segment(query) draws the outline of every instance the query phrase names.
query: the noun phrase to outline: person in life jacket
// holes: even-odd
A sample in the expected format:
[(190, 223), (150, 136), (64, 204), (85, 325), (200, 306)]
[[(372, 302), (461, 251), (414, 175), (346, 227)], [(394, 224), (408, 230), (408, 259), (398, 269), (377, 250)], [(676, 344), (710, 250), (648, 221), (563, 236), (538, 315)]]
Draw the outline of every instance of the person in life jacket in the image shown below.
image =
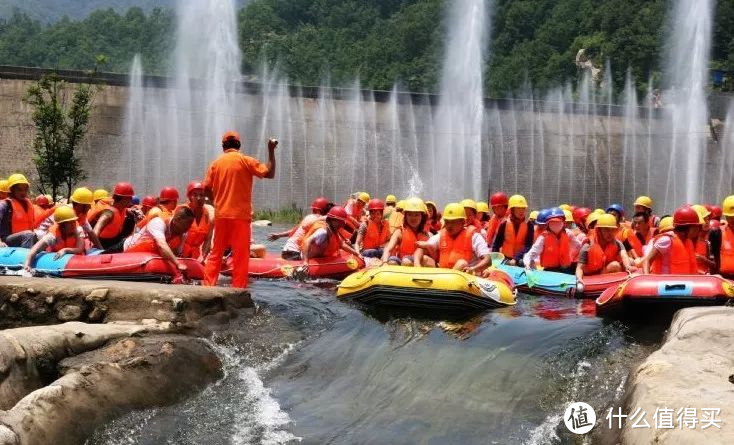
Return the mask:
[(427, 221), (425, 227), (426, 231), (432, 234), (437, 234), (441, 230), (442, 226), (442, 216), (438, 209), (436, 203), (432, 201), (424, 201), (427, 209)]
[(143, 215), (146, 216), (153, 208), (157, 207), (158, 203), (157, 198), (150, 195), (148, 195), (143, 198), (141, 202), (140, 209)]
[(631, 262), (622, 243), (615, 237), (619, 227), (615, 216), (611, 214), (605, 214), (598, 217), (595, 230), (597, 234), (594, 240), (581, 246), (576, 271), (577, 282), (582, 283), (585, 275), (595, 275), (612, 273), (624, 271), (632, 272), (636, 269)]
[(690, 206), (686, 205), (677, 209), (673, 216), (673, 222), (674, 228), (672, 232), (660, 233), (653, 238), (653, 245), (648, 255), (643, 258), (643, 270), (645, 274), (697, 274), (697, 265), (693, 240), (697, 239), (702, 225), (701, 219), (697, 212)]
[(35, 209), (30, 199), (28, 199), (29, 183), (27, 179), (24, 175), (15, 173), (8, 178), (8, 185), (9, 193), (8, 197), (0, 202), (0, 247), (8, 246), (30, 248), (36, 243), (37, 239), (33, 230), (36, 222)]
[(469, 273), (478, 274), (484, 271), (490, 263), (490, 252), (485, 239), (475, 230), (466, 227), (466, 216), (463, 205), (457, 203), (450, 203), (445, 208), (443, 214), (444, 226), (438, 234), (432, 236), (426, 241), (416, 241), (417, 248), (414, 255), (414, 264), (429, 267), (437, 267), (459, 270)]
[(405, 204), (405, 200), (401, 200), (396, 203), (395, 209), (388, 218), (388, 222), (390, 229), (391, 234), (396, 230), (403, 226), (404, 216), (403, 212)]
[(637, 212), (632, 219), (632, 229), (623, 244), (628, 254), (635, 262), (640, 259), (645, 255), (644, 246), (648, 244), (657, 231), (652, 226), (647, 213), (643, 212)]
[(134, 191), (131, 183), (121, 182), (116, 184), (113, 190), (112, 205), (104, 198), (98, 200), (90, 211), (87, 218), (89, 222), (94, 228), (94, 230), (107, 253), (115, 253), (122, 252), (123, 248), (123, 240), (133, 232), (135, 225), (135, 218), (126, 211), (130, 206)]
[(525, 255), (523, 259), (524, 266), (529, 269), (534, 269), (541, 265), (545, 270), (573, 274), (576, 268), (571, 255), (573, 250), (578, 248), (578, 242), (571, 232), (565, 229), (565, 215), (562, 209), (558, 207), (553, 207), (549, 213), (547, 227), (540, 235)]
[[(397, 200), (395, 195), (390, 194), (385, 197), (385, 209), (383, 213), (383, 219), (389, 220), (391, 214), (396, 210), (396, 206)], [(391, 231), (392, 233), (392, 228)]]
[(546, 230), (549, 217), (550, 217), (551, 209), (543, 209), (539, 211), (535, 221), (534, 220), (534, 225), (533, 244), (537, 240), (540, 235)]
[(728, 279), (734, 279), (734, 194), (724, 199), (722, 207), (722, 216), (726, 218), (726, 224), (721, 226), (721, 242), (718, 250), (713, 251), (716, 259), (717, 269), (722, 276)]
[(483, 229), (482, 224), (478, 217), (477, 209), (477, 205), (475, 201), (471, 199), (464, 199), (459, 203), (464, 207), (466, 216), (465, 222), (467, 227), (472, 227), (479, 233)]
[(31, 265), (36, 256), (40, 252), (55, 252), (54, 259), (58, 259), (67, 254), (77, 255), (84, 254), (84, 242), (81, 229), (76, 222), (78, 218), (72, 207), (68, 206), (60, 206), (55, 209), (53, 217), (55, 222), (48, 231), (31, 249), (26, 258), (24, 265), (24, 269), (27, 273), (31, 271)]
[(9, 191), (8, 180), (6, 179), (0, 179), (0, 200), (4, 200), (4, 199), (8, 198), (10, 189)]
[[(94, 203), (93, 198), (93, 192), (89, 189), (85, 187), (81, 187), (74, 190), (69, 200), (74, 211), (77, 217), (76, 225), (82, 230), (83, 238), (89, 239), (89, 246), (85, 244), (85, 248), (93, 247), (102, 250), (103, 248), (97, 236), (92, 227), (87, 220), (88, 213)], [(35, 231), (37, 238), (41, 239), (55, 223), (53, 214), (39, 224)]]
[(580, 244), (582, 244), (586, 241), (588, 237), (588, 233), (589, 229), (587, 227), (586, 222), (589, 216), (592, 212), (590, 208), (586, 207), (578, 207), (572, 211), (572, 215), (575, 225), (574, 235), (575, 235)]
[(35, 218), (34, 223), (34, 228), (38, 227), (46, 218), (52, 217), (56, 206), (50, 198), (50, 195), (41, 194), (37, 196), (34, 200), (34, 214)]
[(152, 207), (136, 225), (139, 229), (145, 226), (152, 219), (159, 216), (171, 216), (178, 205), (178, 201), (180, 197), (177, 188), (168, 186), (170, 187), (165, 187), (160, 190), (158, 200), (158, 206)]
[(661, 218), (654, 215), (653, 210), (653, 201), (650, 197), (646, 196), (639, 196), (635, 201), (633, 205), (635, 214), (641, 212), (647, 214), (650, 224), (654, 227), (658, 227)]
[(618, 241), (624, 242), (631, 233), (631, 225), (625, 219), (625, 212), (622, 204), (615, 203), (608, 206), (606, 210), (606, 214), (612, 214), (616, 218), (619, 229), (616, 234)]
[(492, 214), (487, 224), (486, 231), (487, 231), (486, 236), (487, 245), (492, 249), (500, 224), (506, 220), (507, 212), (509, 204), (509, 197), (503, 192), (496, 192), (490, 196), (490, 202), (489, 204), (491, 208)]
[(301, 250), (304, 238), (314, 222), (321, 220), (325, 220), (325, 216), (335, 203), (329, 202), (325, 197), (320, 197), (313, 200), (311, 204), (311, 214), (305, 216), (298, 225), (287, 231), (269, 234), (268, 240), (273, 241), (287, 236), (288, 238), (281, 252), (281, 258), (288, 260), (301, 260)]
[(698, 268), (698, 273), (703, 274), (707, 274), (714, 273), (716, 269), (716, 264), (713, 252), (720, 249), (721, 241), (721, 233), (720, 229), (713, 229), (710, 224), (711, 218), (711, 212), (703, 205), (696, 204), (692, 206), (699, 216), (703, 223), (697, 239), (692, 239), (694, 246)]
[(173, 266), (181, 273), (185, 273), (187, 267), (184, 263), (179, 261), (178, 257), (182, 254), (185, 243), (186, 234), (195, 220), (194, 213), (188, 206), (181, 206), (175, 210), (173, 216), (167, 215), (153, 218), (142, 230), (126, 238), (124, 242), (124, 252), (140, 252), (151, 253), (159, 255)]
[(355, 248), (364, 258), (380, 258), (383, 256), (384, 248), (390, 238), (389, 222), (383, 219), (384, 203), (378, 199), (371, 199), (368, 204), (369, 219), (361, 224), (357, 231), (357, 236), (355, 244)]
[(486, 237), (486, 228), (491, 216), (489, 207), (488, 203), (484, 202), (476, 202), (477, 210), (477, 219), (481, 225), (482, 230), (485, 237)]
[(348, 241), (344, 239), (341, 229), (344, 227), (349, 216), (345, 209), (340, 206), (334, 206), (328, 212), (325, 219), (314, 222), (306, 234), (303, 242), (302, 251), (302, 257), (304, 261), (304, 265), (308, 266), (308, 260), (312, 258), (328, 258), (338, 256), (341, 250), (342, 250), (359, 257), (359, 253), (351, 247)]
[(364, 219), (364, 211), (365, 207), (371, 198), (369, 194), (365, 192), (360, 192), (351, 196), (347, 201), (344, 207), (348, 215), (345, 227), (349, 233), (353, 233), (353, 240), (356, 239), (356, 231)]
[[(666, 215), (661, 218), (658, 227), (653, 229), (655, 234), (652, 237), (642, 248), (643, 256), (633, 260), (634, 265), (640, 270), (642, 270), (644, 262), (649, 260), (652, 256), (653, 252), (653, 245), (656, 240), (656, 235), (672, 232), (674, 228), (673, 220), (673, 216)], [(648, 218), (645, 213), (646, 218)]]
[(104, 189), (96, 189), (93, 193), (93, 197), (94, 203), (92, 207), (95, 210), (98, 205), (105, 204), (112, 205), (113, 201), (109, 196), (109, 192)]
[(525, 221), (528, 206), (526, 199), (520, 195), (513, 195), (509, 200), (509, 218), (500, 224), (499, 228), (492, 247), (492, 251), (497, 252), (501, 252), (505, 257), (506, 264), (515, 265), (521, 265), (523, 257), (531, 247), (533, 243), (535, 232), (535, 223)]
[(186, 190), (186, 195), (188, 199), (186, 206), (191, 209), (194, 215), (194, 220), (186, 235), (180, 256), (186, 258), (190, 258), (203, 261), (211, 250), (214, 228), (215, 210), (213, 206), (206, 204), (205, 191), (204, 185), (201, 181), (195, 180), (189, 183)]
[(428, 209), (424, 202), (419, 198), (410, 198), (405, 203), (403, 227), (393, 232), (391, 237), (384, 250), (382, 257), (382, 262), (394, 265), (413, 266), (414, 255), (417, 248), (417, 242), (422, 241), (427, 241), (430, 236), (426, 229), (428, 221)]

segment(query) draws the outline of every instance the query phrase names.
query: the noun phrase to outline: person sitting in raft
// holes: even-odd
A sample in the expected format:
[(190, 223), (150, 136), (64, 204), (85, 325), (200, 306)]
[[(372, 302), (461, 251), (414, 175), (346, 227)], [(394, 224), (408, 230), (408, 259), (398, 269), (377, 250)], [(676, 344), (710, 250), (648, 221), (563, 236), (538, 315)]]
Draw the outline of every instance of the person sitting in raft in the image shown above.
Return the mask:
[(482, 224), (479, 220), (477, 216), (477, 205), (475, 201), (471, 199), (463, 199), (460, 203), (464, 208), (466, 216), (466, 227), (473, 227), (480, 234), (482, 229)]
[(523, 257), (533, 244), (535, 229), (534, 223), (525, 221), (528, 206), (525, 197), (521, 195), (513, 195), (509, 200), (509, 218), (500, 224), (499, 228), (492, 247), (492, 251), (501, 252), (505, 257), (508, 264), (513, 265), (521, 265)]
[(635, 201), (633, 205), (635, 213), (643, 213), (647, 214), (648, 219), (653, 227), (658, 227), (661, 218), (658, 217), (653, 214), (653, 201), (650, 197), (646, 196), (639, 196)]
[[(89, 240), (89, 246), (85, 244), (85, 248), (93, 247), (102, 250), (103, 248), (97, 236), (92, 227), (87, 220), (87, 215), (89, 211), (94, 203), (93, 198), (93, 192), (89, 189), (85, 187), (81, 187), (74, 190), (70, 198), (71, 205), (77, 217), (77, 225), (82, 231), (83, 237)], [(41, 239), (55, 223), (53, 214), (38, 225), (35, 231), (37, 238)]]
[(734, 279), (734, 195), (730, 195), (723, 201), (722, 214), (726, 219), (726, 223), (720, 227), (721, 233), (721, 242), (718, 250), (714, 250), (714, 255), (717, 265), (717, 269), (724, 278), (730, 279)]
[(585, 244), (581, 248), (576, 269), (576, 276), (578, 281), (582, 282), (585, 275), (596, 275), (620, 272), (625, 271), (632, 272), (637, 270), (632, 264), (627, 254), (623, 244), (616, 238), (616, 234), (619, 229), (615, 216), (609, 214), (599, 215), (595, 229), (597, 233), (595, 240)]
[(699, 274), (708, 274), (715, 273), (716, 269), (716, 264), (713, 252), (720, 249), (721, 239), (721, 233), (720, 229), (713, 229), (710, 224), (711, 220), (711, 212), (703, 205), (696, 204), (692, 206), (699, 215), (703, 223), (697, 239), (692, 239), (697, 261)]
[(30, 248), (36, 243), (37, 239), (33, 230), (35, 221), (35, 209), (30, 199), (28, 199), (29, 183), (24, 175), (15, 173), (8, 178), (8, 182), (9, 196), (4, 200), (0, 201), (0, 247), (8, 246)]
[(444, 227), (437, 235), (433, 235), (426, 241), (416, 241), (417, 248), (414, 255), (414, 264), (429, 267), (435, 267), (437, 263), (438, 267), (463, 271), (469, 273), (481, 273), (490, 263), (490, 252), (485, 240), (476, 230), (465, 227), (466, 217), (463, 205), (457, 203), (449, 203), (443, 211)]
[(136, 225), (137, 228), (142, 228), (152, 219), (159, 216), (172, 216), (173, 213), (178, 205), (179, 193), (175, 187), (165, 187), (159, 191), (158, 205), (150, 209), (145, 215)]
[(135, 218), (126, 211), (131, 206), (131, 200), (134, 193), (131, 183), (121, 182), (116, 184), (113, 190), (112, 204), (111, 205), (104, 199), (100, 199), (90, 211), (87, 218), (89, 222), (94, 228), (94, 230), (107, 253), (117, 253), (123, 251), (123, 243), (126, 237), (132, 233), (135, 227)]
[(523, 262), (526, 268), (534, 269), (541, 265), (544, 270), (571, 274), (575, 273), (576, 268), (572, 260), (571, 253), (575, 245), (578, 245), (578, 241), (570, 232), (565, 229), (565, 215), (562, 209), (555, 207), (549, 210), (547, 228), (538, 238), (523, 258)]
[(693, 240), (698, 238), (702, 223), (699, 214), (690, 206), (684, 206), (677, 209), (673, 216), (673, 231), (658, 234), (653, 239), (653, 247), (643, 260), (643, 270), (645, 274), (697, 274), (697, 265)]
[(643, 212), (637, 212), (632, 219), (632, 229), (623, 244), (628, 254), (633, 261), (640, 259), (644, 256), (644, 246), (648, 244), (655, 234), (655, 230), (651, 225), (647, 213)]
[(36, 227), (40, 224), (46, 219), (53, 216), (56, 206), (51, 199), (49, 195), (41, 194), (36, 197), (34, 201), (34, 214), (35, 218), (34, 223), (34, 227)]
[(174, 212), (173, 216), (161, 216), (153, 218), (142, 230), (126, 238), (124, 242), (124, 253), (143, 252), (157, 254), (174, 266), (180, 272), (185, 272), (188, 267), (177, 258), (182, 253), (185, 242), (186, 234), (195, 220), (194, 211), (187, 206), (180, 206)]
[(427, 221), (425, 227), (426, 231), (432, 234), (437, 234), (441, 230), (442, 226), (442, 216), (438, 209), (436, 204), (432, 201), (424, 201), (427, 209)]
[(419, 198), (410, 198), (405, 202), (404, 217), (404, 226), (393, 233), (382, 255), (382, 262), (394, 265), (413, 266), (414, 255), (417, 248), (417, 241), (428, 241), (429, 235), (425, 229), (428, 221), (428, 209), (424, 202)]
[(382, 258), (385, 245), (390, 240), (389, 222), (383, 219), (384, 203), (378, 199), (371, 199), (368, 204), (369, 219), (361, 224), (357, 232), (357, 236), (355, 244), (356, 249), (364, 258)]
[(488, 222), (486, 230), (487, 230), (486, 237), (487, 243), (490, 248), (493, 248), (495, 239), (499, 229), (499, 226), (506, 220), (509, 201), (508, 196), (502, 192), (497, 192), (490, 196), (490, 205), (493, 214)]
[(389, 215), (388, 222), (390, 229), (391, 234), (396, 230), (403, 226), (404, 216), (403, 211), (405, 204), (405, 200), (401, 200), (396, 203), (395, 210)]
[(326, 213), (335, 205), (322, 196), (313, 200), (311, 204), (311, 214), (305, 216), (299, 224), (294, 227), (289, 231), (269, 234), (268, 240), (273, 241), (286, 236), (289, 237), (284, 246), (281, 252), (281, 257), (286, 260), (301, 260), (301, 250), (304, 238), (306, 234), (314, 223), (319, 220), (324, 220)]
[(385, 197), (385, 209), (383, 213), (383, 219), (389, 220), (391, 214), (396, 210), (396, 206), (397, 200), (395, 195), (390, 194)]
[(31, 265), (37, 254), (44, 251), (49, 252), (55, 252), (54, 259), (58, 259), (67, 254), (78, 255), (85, 252), (81, 228), (77, 224), (77, 217), (72, 207), (66, 206), (61, 206), (55, 209), (53, 217), (54, 223), (47, 232), (31, 249), (26, 258), (24, 265), (24, 269), (27, 273), (31, 271)]
[(186, 192), (188, 200), (186, 206), (191, 209), (194, 215), (194, 220), (187, 232), (181, 254), (181, 257), (195, 259), (203, 262), (211, 249), (214, 230), (214, 222), (215, 212), (214, 207), (206, 203), (204, 184), (200, 181), (196, 180), (190, 182), (187, 187)]
[(356, 231), (361, 224), (364, 218), (364, 208), (371, 198), (369, 194), (365, 192), (360, 192), (355, 195), (357, 196), (350, 197), (344, 207), (344, 208), (348, 215), (348, 219), (346, 220), (345, 227), (347, 231), (353, 234), (352, 241), (356, 240)]
[(145, 217), (153, 208), (157, 207), (158, 203), (157, 198), (151, 195), (147, 195), (142, 199), (140, 207), (141, 212)]
[(485, 202), (477, 202), (477, 220), (481, 225), (482, 234), (486, 237), (486, 229), (490, 218), (490, 214), (489, 205)]
[(353, 249), (345, 239), (342, 234), (342, 229), (346, 223), (348, 215), (345, 209), (340, 206), (334, 206), (328, 212), (325, 219), (316, 221), (311, 227), (305, 236), (301, 253), (306, 266), (310, 258), (326, 258), (339, 256), (340, 249), (358, 257), (360, 253)]
[(9, 189), (8, 180), (6, 179), (0, 179), (0, 200), (5, 200), (9, 195)]

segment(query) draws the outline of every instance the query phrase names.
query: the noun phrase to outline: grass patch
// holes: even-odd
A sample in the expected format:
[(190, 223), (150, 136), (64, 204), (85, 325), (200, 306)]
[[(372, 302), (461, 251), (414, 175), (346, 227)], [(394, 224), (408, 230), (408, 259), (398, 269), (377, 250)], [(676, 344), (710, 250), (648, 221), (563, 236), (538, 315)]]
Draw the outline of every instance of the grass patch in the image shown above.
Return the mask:
[(254, 211), (253, 220), (269, 220), (275, 223), (297, 223), (301, 221), (303, 217), (303, 210), (294, 205), (290, 207), (278, 209), (260, 209)]

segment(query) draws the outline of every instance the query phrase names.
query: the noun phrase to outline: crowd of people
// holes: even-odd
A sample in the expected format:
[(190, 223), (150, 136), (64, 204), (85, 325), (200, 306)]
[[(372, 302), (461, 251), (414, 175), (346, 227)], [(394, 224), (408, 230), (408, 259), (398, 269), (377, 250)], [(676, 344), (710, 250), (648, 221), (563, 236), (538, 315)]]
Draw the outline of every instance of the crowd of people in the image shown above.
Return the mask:
[[(673, 215), (655, 216), (651, 197), (641, 196), (634, 202), (630, 220), (621, 204), (612, 204), (602, 210), (565, 204), (531, 212), (524, 196), (495, 192), (486, 203), (468, 199), (446, 205), (441, 213), (434, 202), (414, 197), (401, 200), (390, 194), (383, 201), (361, 191), (348, 197), (342, 206), (322, 197), (313, 200), (309, 214), (291, 230), (268, 235), (271, 241), (287, 237), (281, 258), (308, 263), (309, 259), (340, 256), (342, 252), (367, 259), (370, 265), (389, 264), (408, 266), (453, 268), (477, 275), (488, 274), (493, 257), (521, 267), (575, 274), (581, 286), (584, 276), (617, 272), (669, 274), (719, 274), (734, 279), (734, 196), (726, 197), (722, 207), (698, 204), (680, 206)], [(38, 252), (54, 252), (57, 258), (65, 254), (136, 252), (150, 252), (162, 256), (183, 276), (187, 268), (180, 258), (193, 258), (204, 263), (204, 285), (216, 285), (226, 251), (232, 256), (232, 287), (247, 287), (251, 249), (252, 191), (253, 178), (274, 178), (276, 139), (269, 139), (267, 164), (240, 153), (240, 136), (231, 130), (222, 137), (223, 154), (210, 165), (203, 181), (193, 180), (187, 185), (184, 203), (175, 187), (164, 187), (157, 196), (136, 197), (132, 183), (118, 182), (109, 193), (103, 189), (76, 188), (65, 204), (56, 203), (51, 196), (39, 195), (31, 202), (29, 180), (18, 172), (0, 181), (0, 246), (31, 248), (24, 267), (29, 272)]]

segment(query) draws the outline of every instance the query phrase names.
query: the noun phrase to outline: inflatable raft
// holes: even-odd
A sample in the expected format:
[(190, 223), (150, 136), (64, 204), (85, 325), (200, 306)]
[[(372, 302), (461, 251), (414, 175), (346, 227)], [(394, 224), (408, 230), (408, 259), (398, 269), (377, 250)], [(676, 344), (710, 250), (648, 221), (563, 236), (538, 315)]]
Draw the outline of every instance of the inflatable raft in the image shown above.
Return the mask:
[[(267, 253), (264, 258), (250, 258), (249, 265), (249, 276), (255, 278), (281, 279), (293, 276), (294, 272), (301, 271), (309, 278), (324, 278), (341, 279), (356, 271), (365, 267), (364, 262), (359, 258), (347, 255), (329, 258), (318, 258), (309, 260), (307, 269), (303, 269), (304, 262), (300, 260), (284, 260), (277, 254)], [(222, 274), (231, 276), (231, 259), (228, 259)]]
[[(43, 253), (38, 255), (32, 264), (33, 269), (40, 275), (65, 278), (110, 279), (117, 280), (167, 282), (172, 280), (177, 274), (173, 266), (157, 255), (148, 253), (132, 253), (77, 255), (65, 255), (57, 260), (53, 260), (55, 253)], [(0, 249), (0, 267), (7, 273), (17, 274), (21, 270), (30, 249), (5, 247)], [(190, 259), (180, 259), (187, 267), (185, 278), (192, 280), (203, 280), (203, 266), (197, 261)]]
[(461, 312), (481, 310), (514, 305), (516, 301), (511, 279), (505, 274), (498, 271), (489, 279), (481, 278), (451, 269), (421, 268), (388, 265), (357, 272), (349, 276), (338, 286), (337, 297), (344, 300), (351, 300), (371, 305)]
[(574, 275), (538, 270), (528, 270), (524, 268), (502, 264), (498, 264), (497, 268), (507, 273), (513, 280), (520, 291), (527, 294), (594, 299), (603, 293), (602, 292), (611, 287), (615, 287), (624, 282), (631, 276), (626, 272), (589, 276), (585, 276), (583, 281), (584, 285), (583, 293), (577, 291), (577, 281)]
[(701, 305), (721, 305), (734, 298), (734, 284), (718, 275), (638, 275), (630, 278), (622, 284), (608, 289), (596, 300), (597, 314), (602, 315), (607, 315), (625, 311), (629, 309), (637, 310), (645, 306), (669, 306), (676, 309), (681, 307)]

